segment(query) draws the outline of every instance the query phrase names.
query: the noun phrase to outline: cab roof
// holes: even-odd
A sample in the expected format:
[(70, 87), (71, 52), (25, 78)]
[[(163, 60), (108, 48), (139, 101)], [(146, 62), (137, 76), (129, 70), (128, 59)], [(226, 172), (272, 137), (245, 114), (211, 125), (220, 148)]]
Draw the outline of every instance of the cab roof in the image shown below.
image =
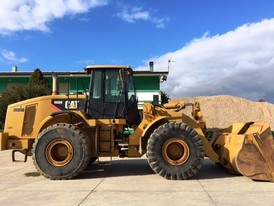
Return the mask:
[(86, 66), (84, 70), (89, 74), (91, 73), (91, 70), (102, 69), (122, 69), (124, 68), (133, 70), (132, 69), (130, 66), (122, 65), (88, 65), (90, 66)]

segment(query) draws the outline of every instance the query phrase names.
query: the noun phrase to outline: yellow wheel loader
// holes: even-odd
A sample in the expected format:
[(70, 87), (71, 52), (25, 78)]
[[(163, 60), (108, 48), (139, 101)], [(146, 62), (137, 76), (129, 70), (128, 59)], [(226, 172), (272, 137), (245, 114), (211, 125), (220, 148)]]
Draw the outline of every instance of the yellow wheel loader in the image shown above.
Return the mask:
[[(76, 176), (86, 168), (88, 164), (101, 157), (140, 157), (146, 154), (148, 163), (154, 171), (166, 179), (177, 180), (189, 179), (199, 171), (205, 156), (233, 172), (239, 173), (252, 179), (274, 182), (274, 143), (270, 128), (266, 123), (241, 123), (235, 124), (220, 133), (215, 133), (210, 141), (205, 138), (206, 124), (198, 102), (190, 103), (179, 102), (160, 105), (156, 102), (144, 103), (142, 111), (138, 111), (137, 98), (132, 80), (133, 71), (129, 66), (102, 65), (98, 66), (89, 66), (85, 69), (90, 78), (89, 91), (78, 91), (74, 94), (61, 95), (55, 94), (31, 99), (9, 105), (7, 111), (4, 132), (0, 134), (0, 150), (12, 149), (13, 160), (15, 151), (25, 154), (25, 159), (32, 155), (34, 165), (41, 174), (50, 179), (70, 179)], [(181, 111), (188, 106), (192, 107), (192, 117), (188, 116)]]

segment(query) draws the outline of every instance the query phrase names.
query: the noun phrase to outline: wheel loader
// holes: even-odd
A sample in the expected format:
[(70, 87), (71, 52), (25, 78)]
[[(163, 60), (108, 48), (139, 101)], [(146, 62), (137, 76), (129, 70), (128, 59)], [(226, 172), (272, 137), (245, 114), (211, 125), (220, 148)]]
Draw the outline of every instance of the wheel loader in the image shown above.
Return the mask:
[[(90, 77), (89, 91), (79, 91), (62, 95), (55, 91), (53, 95), (34, 98), (8, 105), (4, 130), (0, 135), (0, 150), (11, 149), (13, 160), (15, 151), (24, 153), (26, 162), (27, 156), (32, 156), (34, 165), (41, 174), (50, 179), (70, 179), (75, 177), (80, 173), (91, 163), (102, 157), (140, 157), (146, 154), (148, 163), (154, 172), (167, 179), (174, 180), (183, 180), (195, 177), (202, 165), (205, 156), (232, 172), (244, 175), (254, 180), (269, 181), (274, 182), (274, 142), (269, 125), (265, 123), (236, 123), (219, 133), (215, 133), (210, 141), (205, 137), (206, 123), (198, 102), (188, 103), (183, 102), (160, 104), (156, 101), (143, 104), (143, 109), (139, 112), (137, 104), (137, 97), (132, 79), (133, 71), (130, 66), (107, 65), (87, 66), (85, 70)], [(186, 107), (192, 107), (192, 113), (189, 117), (183, 112)]]

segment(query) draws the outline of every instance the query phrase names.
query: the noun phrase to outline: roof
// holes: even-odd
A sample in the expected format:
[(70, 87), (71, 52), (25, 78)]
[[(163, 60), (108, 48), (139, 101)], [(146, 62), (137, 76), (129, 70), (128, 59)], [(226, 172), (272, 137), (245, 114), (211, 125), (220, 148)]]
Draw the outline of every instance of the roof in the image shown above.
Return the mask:
[[(59, 76), (87, 76), (86, 72), (84, 71), (81, 72), (77, 71), (71, 72), (65, 71), (67, 72), (42, 72), (45, 77), (50, 76), (52, 76), (53, 73)], [(166, 71), (134, 71), (133, 69), (133, 75), (136, 76), (159, 76), (168, 75), (168, 72)], [(0, 72), (0, 77), (29, 77), (34, 72)]]
[[(86, 72), (42, 72), (44, 76), (52, 76), (53, 73), (59, 76), (75, 76), (73, 75), (80, 76), (85, 76), (87, 75)], [(30, 75), (34, 72), (0, 72), (0, 77), (27, 77), (32, 76)]]
[(137, 70), (139, 71), (133, 71), (133, 75), (136, 76), (161, 76), (166, 75), (166, 76), (170, 73), (167, 71), (143, 71)]

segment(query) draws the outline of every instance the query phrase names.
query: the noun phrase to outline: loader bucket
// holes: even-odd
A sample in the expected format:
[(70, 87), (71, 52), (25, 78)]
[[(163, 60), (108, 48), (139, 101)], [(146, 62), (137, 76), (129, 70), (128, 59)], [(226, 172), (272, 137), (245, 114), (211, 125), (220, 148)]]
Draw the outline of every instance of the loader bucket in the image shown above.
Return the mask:
[(237, 123), (239, 124), (234, 124), (230, 127), (224, 130), (224, 131), (216, 140), (213, 145), (214, 150), (219, 154), (220, 162), (221, 165), (226, 168), (233, 172), (239, 173), (250, 178), (254, 180), (269, 181), (274, 182), (274, 141), (271, 130), (268, 124), (262, 123)]

